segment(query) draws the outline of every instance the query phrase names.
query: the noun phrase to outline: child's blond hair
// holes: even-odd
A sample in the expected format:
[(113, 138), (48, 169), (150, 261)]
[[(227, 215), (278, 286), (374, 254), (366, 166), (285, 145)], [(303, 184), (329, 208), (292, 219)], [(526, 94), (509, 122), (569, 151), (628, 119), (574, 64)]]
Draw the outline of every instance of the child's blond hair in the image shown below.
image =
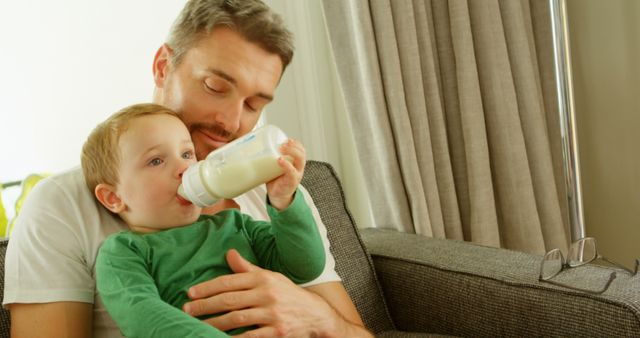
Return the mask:
[(83, 146), (81, 156), (81, 164), (86, 183), (91, 192), (94, 192), (97, 185), (101, 183), (111, 184), (115, 186), (119, 181), (118, 169), (120, 162), (119, 138), (126, 131), (131, 121), (136, 118), (149, 115), (160, 114), (166, 114), (178, 117), (177, 113), (161, 105), (149, 103), (142, 103), (129, 106), (124, 108), (112, 115), (106, 120), (98, 125), (90, 134)]

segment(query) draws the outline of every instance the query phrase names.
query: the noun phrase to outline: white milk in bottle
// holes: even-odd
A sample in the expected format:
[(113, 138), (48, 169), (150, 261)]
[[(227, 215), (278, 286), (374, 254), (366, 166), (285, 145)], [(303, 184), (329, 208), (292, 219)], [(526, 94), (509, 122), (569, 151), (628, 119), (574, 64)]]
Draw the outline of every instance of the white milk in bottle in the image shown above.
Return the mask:
[[(184, 198), (201, 207), (211, 206), (221, 199), (231, 199), (277, 177), (283, 173), (276, 160), (281, 156), (278, 148), (287, 141), (287, 136), (279, 128), (272, 125), (265, 125), (244, 136), (237, 139), (210, 153), (205, 160), (200, 161), (190, 167), (183, 173), (182, 184), (179, 189), (179, 194)], [(292, 161), (287, 155), (286, 160)]]

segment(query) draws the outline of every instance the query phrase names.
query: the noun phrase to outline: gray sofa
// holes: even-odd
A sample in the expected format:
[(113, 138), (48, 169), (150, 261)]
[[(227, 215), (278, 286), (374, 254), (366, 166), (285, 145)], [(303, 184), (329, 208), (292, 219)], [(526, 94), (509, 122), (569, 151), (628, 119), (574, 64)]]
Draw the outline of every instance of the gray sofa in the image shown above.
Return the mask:
[[(459, 241), (441, 240), (390, 231), (372, 229), (358, 230), (346, 206), (342, 189), (336, 173), (328, 163), (309, 161), (303, 183), (313, 197), (327, 227), (332, 252), (336, 259), (336, 269), (368, 328), (381, 337), (415, 337), (447, 335), (469, 337), (640, 337), (640, 277), (630, 277), (621, 272), (606, 293), (597, 295), (574, 291), (539, 282), (537, 278), (541, 257), (507, 250), (479, 246)], [(560, 276), (563, 282), (583, 287), (597, 289), (611, 270), (594, 266), (586, 266), (565, 271)], [(7, 310), (0, 312), (0, 337), (8, 337), (9, 320)], [(0, 264), (4, 265), (4, 254), (7, 242), (0, 242)]]

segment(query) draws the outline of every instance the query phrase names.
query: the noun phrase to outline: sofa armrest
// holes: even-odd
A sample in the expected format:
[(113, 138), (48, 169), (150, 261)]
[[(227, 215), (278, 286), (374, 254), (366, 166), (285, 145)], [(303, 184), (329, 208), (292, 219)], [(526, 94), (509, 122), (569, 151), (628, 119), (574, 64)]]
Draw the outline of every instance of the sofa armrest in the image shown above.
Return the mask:
[[(373, 259), (376, 272), (393, 320), (398, 329), (404, 331), (429, 332), (459, 336), (489, 337), (504, 336), (522, 337), (529, 336), (595, 336), (640, 337), (640, 276), (630, 277), (621, 270), (605, 294), (594, 294), (569, 290), (538, 281), (539, 267), (543, 257), (514, 251), (476, 245), (466, 242), (438, 239), (386, 230), (365, 229), (360, 231), (364, 242)], [(584, 266), (563, 271), (558, 277), (563, 283), (596, 290), (605, 283), (611, 269), (594, 266)]]

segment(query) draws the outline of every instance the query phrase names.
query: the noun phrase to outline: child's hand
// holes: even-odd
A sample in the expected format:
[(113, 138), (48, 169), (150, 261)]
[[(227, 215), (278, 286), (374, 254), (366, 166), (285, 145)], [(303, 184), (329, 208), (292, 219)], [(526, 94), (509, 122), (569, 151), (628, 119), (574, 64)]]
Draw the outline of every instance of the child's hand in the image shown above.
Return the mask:
[[(278, 164), (283, 170), (283, 174), (271, 181), (267, 183), (267, 191), (270, 203), (274, 207), (279, 210), (284, 210), (289, 206), (293, 199), (294, 194), (302, 178), (306, 161), (306, 151), (301, 143), (292, 139), (290, 139), (279, 148), (282, 155), (278, 160)], [(290, 163), (285, 157), (292, 160)]]

